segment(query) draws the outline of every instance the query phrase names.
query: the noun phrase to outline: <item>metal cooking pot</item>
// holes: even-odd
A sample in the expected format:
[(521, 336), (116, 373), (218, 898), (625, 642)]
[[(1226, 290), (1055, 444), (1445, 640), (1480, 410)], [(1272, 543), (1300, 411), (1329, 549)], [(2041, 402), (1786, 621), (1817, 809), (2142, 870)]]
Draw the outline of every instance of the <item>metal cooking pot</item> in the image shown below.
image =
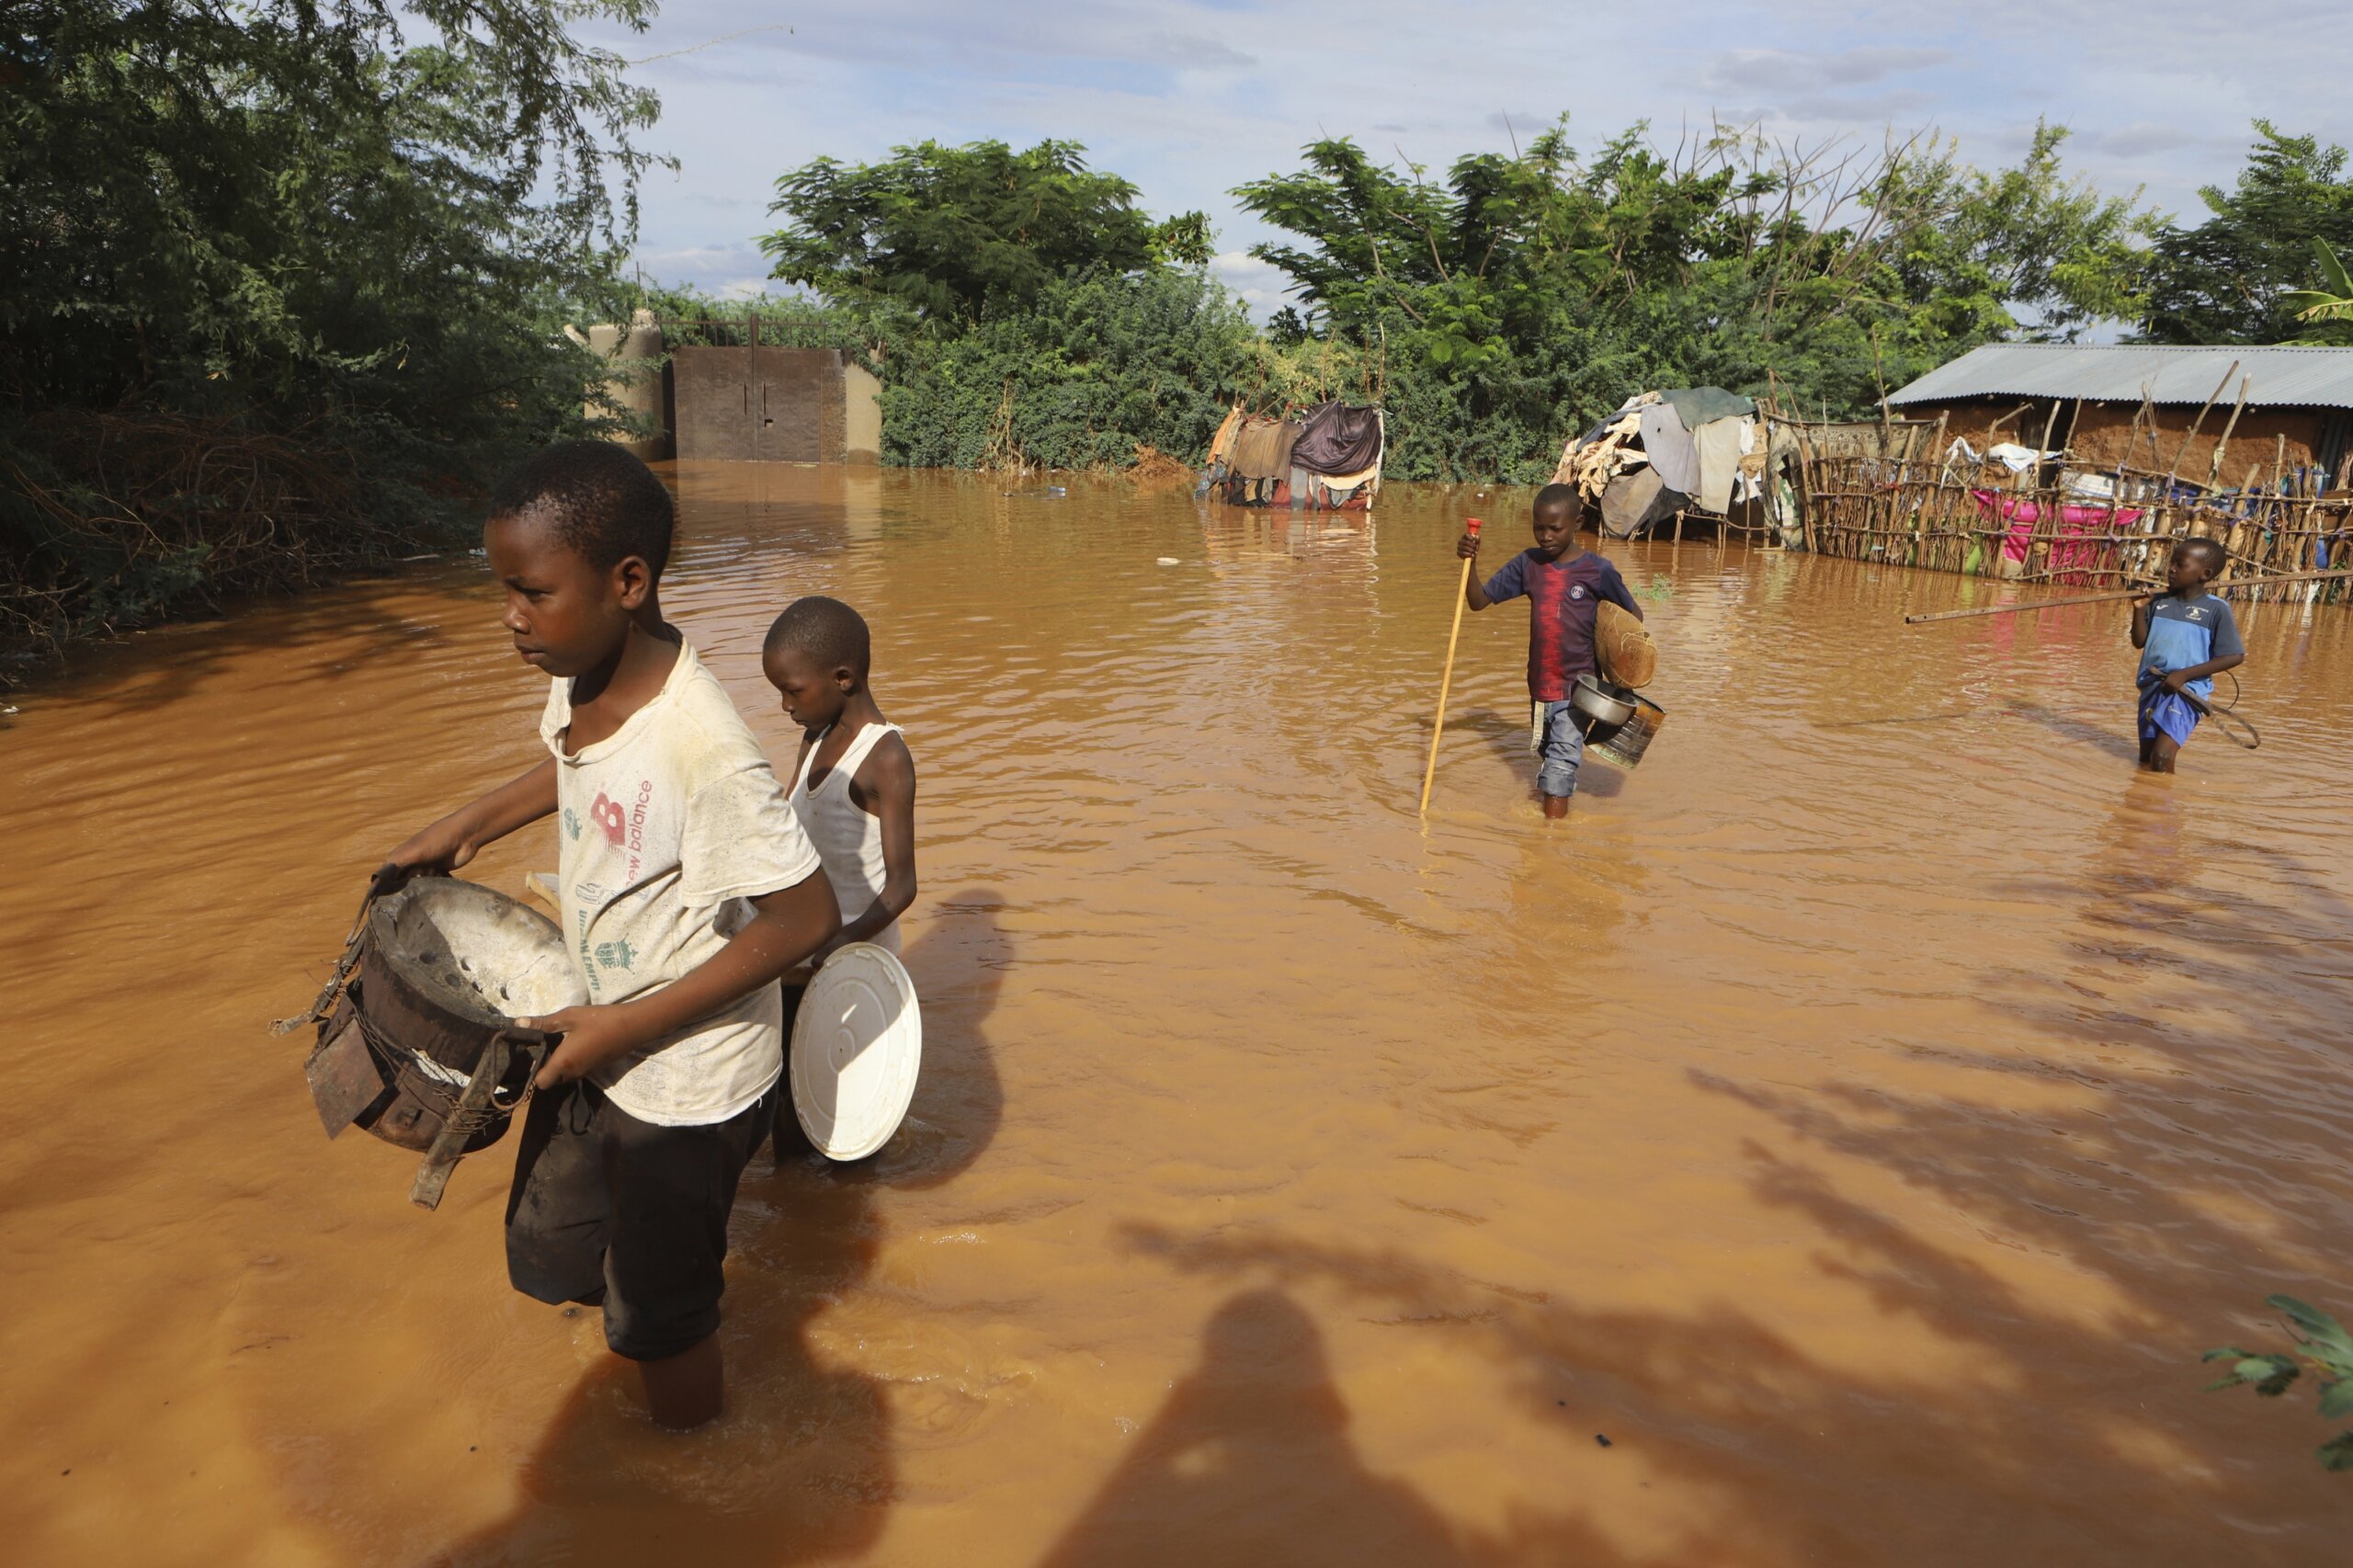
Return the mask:
[(1615, 695), (1589, 675), (1579, 675), (1569, 696), (1572, 707), (1599, 725), (1614, 727), (1625, 724), (1633, 718), (1637, 710), (1633, 702)]
[(364, 913), (330, 993), (340, 990), (304, 1070), (329, 1137), (349, 1125), (428, 1156), (412, 1199), (432, 1208), (457, 1158), (498, 1141), (546, 1051), (545, 1038), (512, 1021), (585, 1001), (585, 991), (555, 924), (489, 889), (450, 878), (425, 878), (372, 903)]

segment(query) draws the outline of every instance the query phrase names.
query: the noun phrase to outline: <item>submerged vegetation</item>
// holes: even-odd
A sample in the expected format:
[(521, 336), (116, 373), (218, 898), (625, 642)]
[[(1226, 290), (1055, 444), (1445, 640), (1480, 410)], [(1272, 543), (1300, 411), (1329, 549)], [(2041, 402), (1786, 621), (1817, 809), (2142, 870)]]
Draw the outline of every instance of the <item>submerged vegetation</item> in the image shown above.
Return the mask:
[(2353, 341), (2334, 256), (2353, 247), (2353, 188), (2343, 151), (2259, 124), (2246, 169), (2187, 228), (2064, 173), (2063, 130), (2043, 127), (2014, 167), (1979, 170), (1934, 137), (1801, 148), (1726, 126), (1665, 149), (1641, 125), (1578, 152), (1563, 122), (1510, 153), (1469, 153), (1437, 175), (1328, 137), (1234, 196), (1279, 236), (1254, 249), (1285, 277), (1293, 301), (1262, 324), (1216, 278), (1206, 215), (1150, 216), (1130, 180), (1089, 167), (1075, 142), (916, 144), (867, 165), (820, 158), (779, 178), (765, 251), (786, 297), (732, 302), (622, 280), (654, 99), (569, 29), (587, 19), (642, 28), (653, 0), (52, 0), (0, 22), (0, 643), (18, 653), (123, 628), (233, 592), (290, 589), (452, 538), (496, 470), (524, 449), (606, 422), (580, 406), (597, 367), (561, 328), (647, 306), (712, 342), (756, 310), (764, 341), (853, 349), (882, 380), (885, 460), (918, 465), (1092, 468), (1200, 451), (1225, 408), (1347, 398), (1388, 406), (1391, 478), (1526, 481), (1547, 475), (1563, 439), (1641, 387), (1711, 382), (1837, 415), (1870, 410), (1887, 390), (1979, 343), (2124, 323), (2151, 341)]
[[(2290, 1296), (2274, 1293), (2266, 1302), (2287, 1320), (2295, 1346), (2291, 1354), (2249, 1351), (2234, 1346), (2208, 1350), (2202, 1360), (2232, 1362), (2229, 1370), (2209, 1391), (2249, 1384), (2258, 1396), (2277, 1398), (2287, 1392), (2303, 1372), (2298, 1358), (2312, 1365), (2319, 1383), (2318, 1413), (2324, 1419), (2341, 1420), (2353, 1415), (2353, 1336), (2334, 1317)], [(2314, 1456), (2331, 1471), (2353, 1471), (2353, 1428), (2339, 1432), (2318, 1446)]]

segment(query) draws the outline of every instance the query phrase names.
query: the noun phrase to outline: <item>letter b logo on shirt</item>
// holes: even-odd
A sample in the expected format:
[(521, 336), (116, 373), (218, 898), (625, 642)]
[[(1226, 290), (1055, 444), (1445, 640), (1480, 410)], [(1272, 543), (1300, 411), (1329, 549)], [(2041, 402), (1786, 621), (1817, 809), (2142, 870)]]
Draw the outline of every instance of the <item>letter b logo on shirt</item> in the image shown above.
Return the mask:
[(589, 815), (603, 830), (609, 843), (619, 847), (625, 843), (627, 812), (620, 804), (610, 800), (600, 791), (590, 807)]

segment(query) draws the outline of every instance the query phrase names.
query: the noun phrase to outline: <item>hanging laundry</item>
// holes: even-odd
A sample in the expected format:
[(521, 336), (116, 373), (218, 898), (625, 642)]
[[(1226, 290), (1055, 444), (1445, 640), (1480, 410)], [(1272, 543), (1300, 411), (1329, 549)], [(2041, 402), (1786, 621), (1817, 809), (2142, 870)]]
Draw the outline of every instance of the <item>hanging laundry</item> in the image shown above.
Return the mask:
[(1722, 516), (1731, 505), (1733, 484), (1739, 469), (1740, 457), (1748, 445), (1748, 419), (1742, 417), (1722, 417), (1700, 426), (1694, 438), (1698, 460), (1698, 481), (1693, 495), (1702, 510)]
[(1214, 465), (1229, 457), (1233, 441), (1243, 422), (1244, 415), (1242, 406), (1237, 403), (1225, 415), (1213, 437), (1205, 460), (1208, 465)]
[(1638, 537), (1684, 505), (1688, 497), (1665, 487), (1654, 467), (1647, 467), (1615, 479), (1601, 496), (1602, 530), (1607, 536), (1622, 539)]
[(2054, 460), (2063, 456), (2061, 450), (2040, 451), (2017, 444), (2005, 442), (1993, 445), (1986, 455), (1989, 460), (2000, 462), (2013, 472), (2021, 472), (2029, 467), (2048, 460)]

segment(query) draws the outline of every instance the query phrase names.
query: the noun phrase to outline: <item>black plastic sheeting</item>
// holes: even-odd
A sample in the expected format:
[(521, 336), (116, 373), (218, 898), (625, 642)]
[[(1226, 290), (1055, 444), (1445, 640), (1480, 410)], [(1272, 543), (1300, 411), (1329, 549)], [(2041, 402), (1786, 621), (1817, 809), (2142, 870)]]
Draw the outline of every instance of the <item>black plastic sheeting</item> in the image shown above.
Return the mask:
[(1381, 417), (1378, 408), (1352, 406), (1335, 400), (1309, 411), (1303, 417), (1302, 429), (1290, 451), (1290, 463), (1312, 472), (1330, 476), (1352, 475), (1372, 467), (1381, 453)]

